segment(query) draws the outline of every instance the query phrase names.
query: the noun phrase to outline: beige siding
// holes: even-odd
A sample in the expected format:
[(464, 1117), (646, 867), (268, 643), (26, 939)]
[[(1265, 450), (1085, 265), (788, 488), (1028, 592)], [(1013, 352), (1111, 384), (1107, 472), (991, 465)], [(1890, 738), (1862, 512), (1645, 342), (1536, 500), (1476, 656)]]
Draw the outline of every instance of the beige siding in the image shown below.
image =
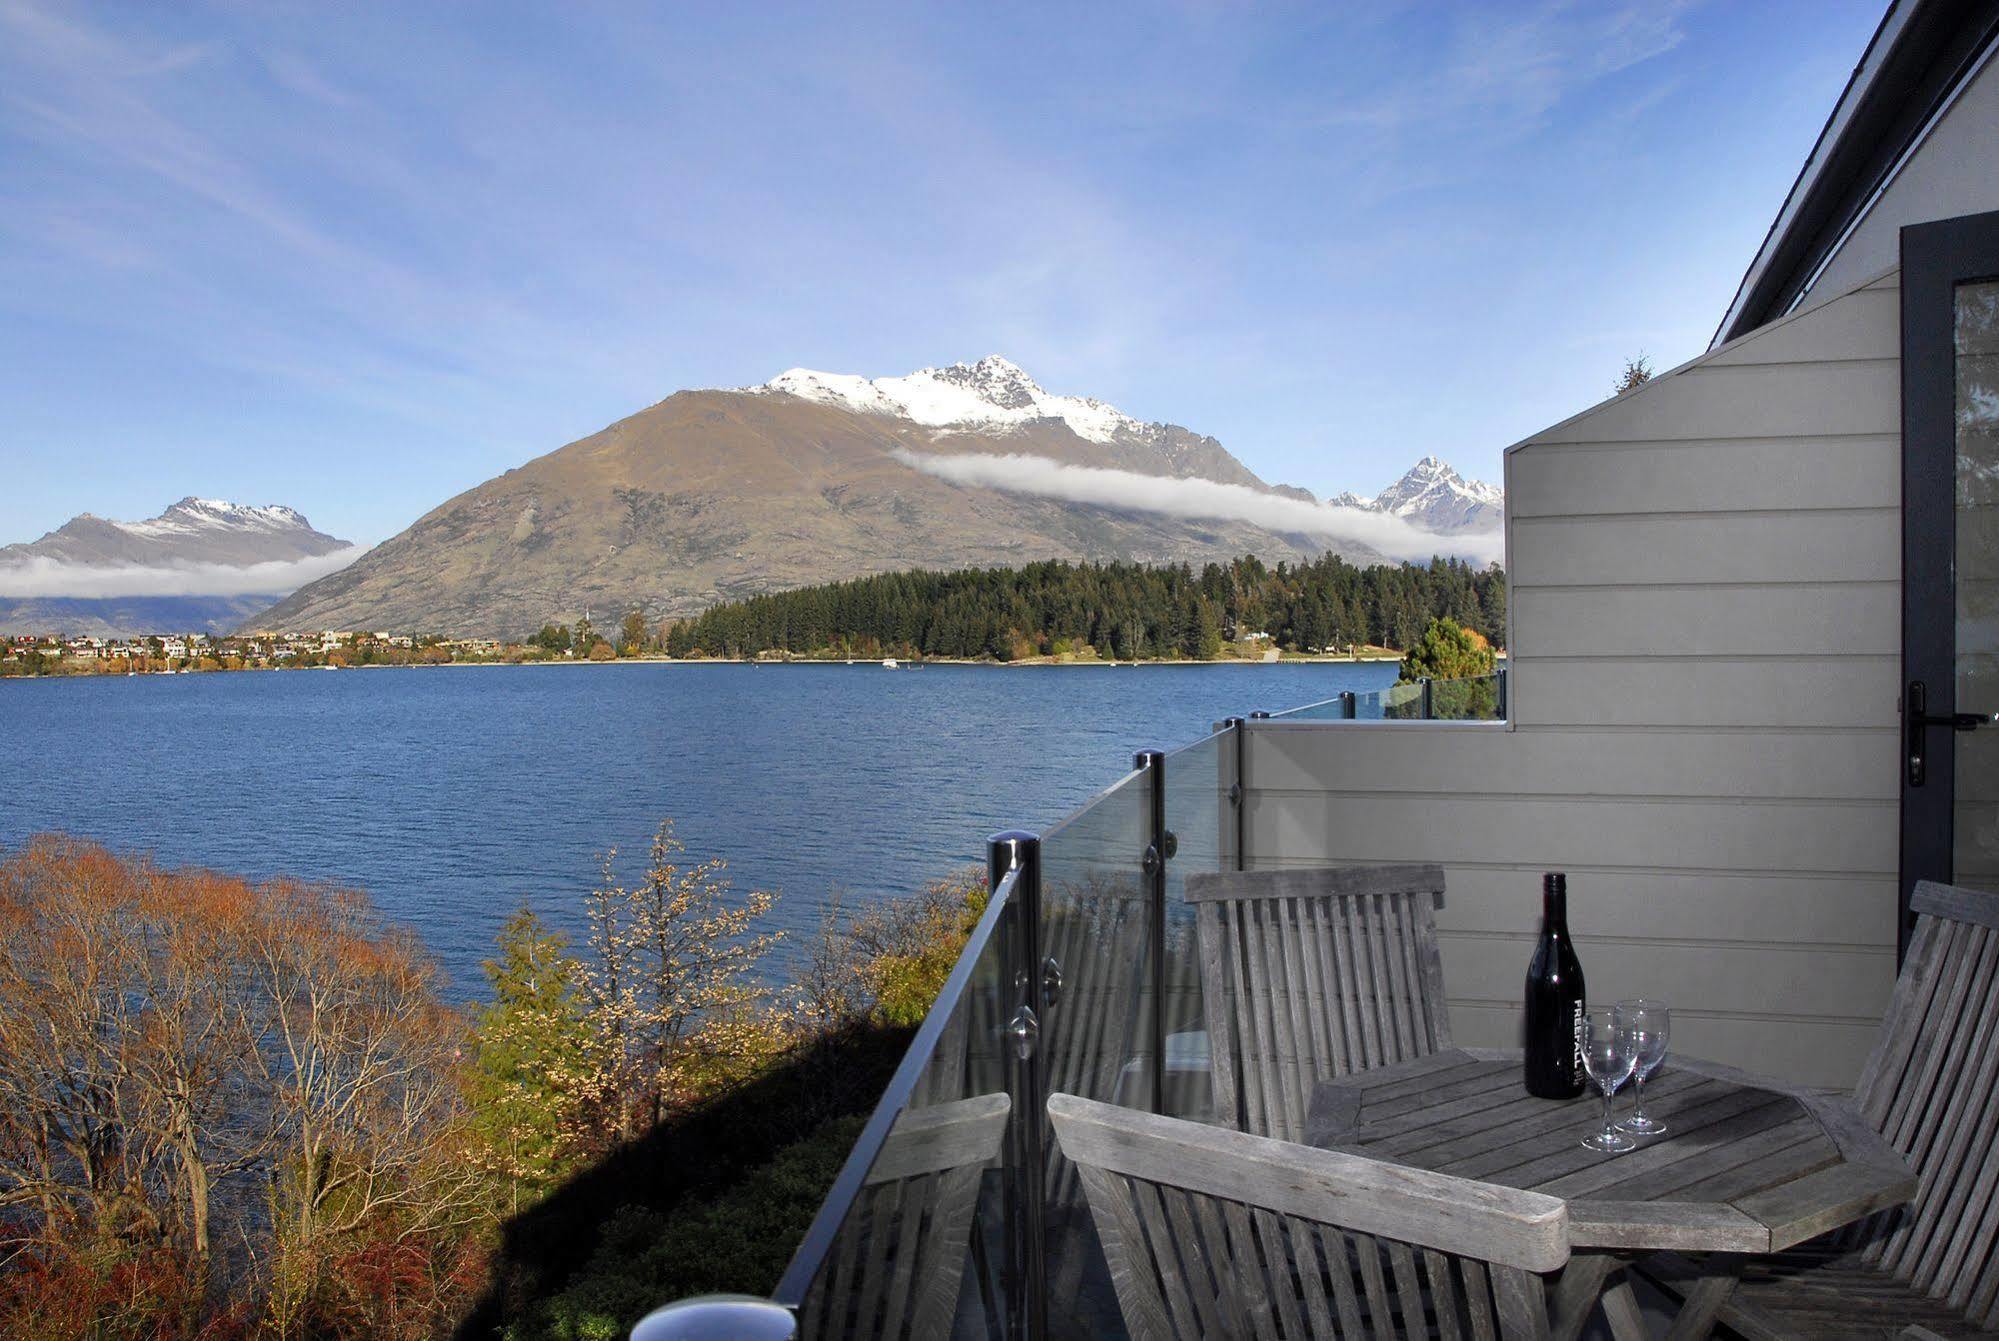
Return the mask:
[(1999, 125), (1999, 59), (1990, 59), (1857, 225), (1813, 285), (1812, 294), (1835, 294), (1859, 282), (1868, 274), (1899, 262), (1899, 229), (1904, 225), (1999, 209), (1999, 177), (1993, 173), (1994, 127)]
[(1657, 994), (1676, 1004), (1677, 1044), (1707, 1057), (1823, 1084), (1851, 1083), (1892, 987), (1897, 846), (1900, 482), (1897, 284), (1892, 274), (1746, 338), (1524, 443), (1507, 455), (1513, 726), (1277, 724), (1253, 728), (1246, 767), (1247, 848), (1253, 864), (1442, 860), (1452, 887), (1440, 922), (1456, 1031), (1466, 1043), (1512, 1043), (1543, 869), (1570, 871), (1572, 916), (1593, 998)]

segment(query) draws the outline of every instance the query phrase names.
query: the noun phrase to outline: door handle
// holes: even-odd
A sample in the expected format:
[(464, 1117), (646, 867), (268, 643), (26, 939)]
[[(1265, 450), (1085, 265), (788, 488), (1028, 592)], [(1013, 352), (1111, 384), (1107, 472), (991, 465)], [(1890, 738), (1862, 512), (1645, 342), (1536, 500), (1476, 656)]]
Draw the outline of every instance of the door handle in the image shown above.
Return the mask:
[(1927, 685), (1919, 680), (1908, 683), (1903, 705), (1906, 726), (1908, 786), (1921, 787), (1926, 783), (1926, 730), (1939, 727), (1964, 732), (1999, 724), (1999, 714), (1950, 713), (1946, 714), (1932, 714), (1928, 712)]

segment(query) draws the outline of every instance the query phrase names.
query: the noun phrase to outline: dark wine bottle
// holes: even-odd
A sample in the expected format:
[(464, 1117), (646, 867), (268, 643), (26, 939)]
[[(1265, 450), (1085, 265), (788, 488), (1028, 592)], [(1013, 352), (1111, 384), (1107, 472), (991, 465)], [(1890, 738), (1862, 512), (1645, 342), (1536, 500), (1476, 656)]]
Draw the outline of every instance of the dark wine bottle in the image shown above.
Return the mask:
[(1564, 873), (1551, 872), (1544, 874), (1542, 923), (1536, 948), (1527, 973), (1525, 995), (1525, 1085), (1531, 1095), (1552, 1099), (1568, 1099), (1582, 1094), (1587, 1079), (1581, 1061), (1581, 1033), (1585, 1007), (1584, 977), (1566, 923), (1566, 882)]

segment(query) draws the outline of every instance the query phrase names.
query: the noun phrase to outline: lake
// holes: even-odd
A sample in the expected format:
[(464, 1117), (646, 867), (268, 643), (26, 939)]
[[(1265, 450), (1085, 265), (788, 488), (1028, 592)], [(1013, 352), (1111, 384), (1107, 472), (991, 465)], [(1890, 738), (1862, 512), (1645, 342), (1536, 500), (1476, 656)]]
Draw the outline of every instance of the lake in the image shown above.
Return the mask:
[(1381, 688), (1396, 678), (1393, 663), (1040, 668), (933, 665), (891, 672), (878, 665), (631, 664), (275, 672), (0, 681), (0, 729), (16, 768), (0, 804), (0, 847), (50, 829), (246, 876), (289, 874), (365, 888), (388, 918), (413, 926), (446, 964), (455, 997), (481, 992), (480, 967), (505, 916), (524, 902), (574, 934), (581, 930), (579, 895), (597, 880), (597, 853), (616, 845), (633, 871), (659, 818), (671, 816), (692, 857), (723, 856), (736, 887), (777, 891), (776, 925), (810, 936), (826, 892), (839, 888), (851, 902), (919, 888), (929, 878), (984, 860), (984, 836), (1005, 827), (1045, 828), (1126, 772), (1137, 748), (1171, 749), (1204, 736), (1214, 720)]

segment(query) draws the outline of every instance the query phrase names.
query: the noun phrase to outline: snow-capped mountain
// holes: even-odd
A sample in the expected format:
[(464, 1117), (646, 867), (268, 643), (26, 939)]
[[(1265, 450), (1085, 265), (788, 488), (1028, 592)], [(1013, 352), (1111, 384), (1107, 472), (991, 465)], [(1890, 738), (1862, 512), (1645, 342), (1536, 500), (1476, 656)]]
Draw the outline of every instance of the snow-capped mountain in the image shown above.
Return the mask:
[[(1095, 397), (1051, 394), (1011, 360), (995, 356), (881, 378), (794, 368), (755, 386), (680, 391), (593, 434), (515, 467), (445, 502), (341, 571), (306, 586), (258, 617), (256, 627), (282, 629), (426, 629), (462, 635), (514, 636), (591, 611), (639, 609), (652, 621), (695, 614), (720, 600), (908, 568), (1014, 567), (1039, 560), (1206, 564), (1253, 552), (1269, 563), (1305, 561), (1330, 552), (1360, 566), (1448, 552), (1481, 562), (1497, 555), (1496, 535), (1430, 540), (1427, 524), (1463, 525), (1473, 508), (1449, 509), (1443, 491), (1416, 488), (1425, 466), (1376, 501), (1351, 500), (1361, 515), (1321, 506), (1307, 490), (1265, 482), (1214, 439), (1177, 425), (1145, 422)], [(1497, 493), (1449, 475), (1482, 508)]]
[(796, 368), (783, 372), (762, 385), (740, 389), (754, 393), (781, 392), (863, 413), (901, 419), (929, 427), (957, 427), (1004, 431), (1044, 419), (1059, 419), (1086, 441), (1109, 444), (1123, 434), (1142, 434), (1148, 425), (1095, 398), (1049, 394), (1016, 364), (996, 354), (972, 363), (921, 369), (905, 376), (872, 378)]
[(1374, 498), (1362, 498), (1348, 492), (1329, 500), (1331, 504), (1402, 517), (1425, 530), (1441, 534), (1494, 531), (1503, 524), (1503, 490), (1497, 485), (1467, 479), (1438, 457), (1426, 456), (1393, 484)]
[(211, 535), (220, 532), (270, 533), (311, 532), (312, 528), (304, 516), (294, 509), (280, 505), (254, 506), (189, 496), (172, 505), (156, 518), (140, 521), (110, 521), (112, 525), (132, 535), (147, 538), (174, 536)]
[(34, 542), (0, 547), (0, 566), (36, 559), (76, 565), (209, 564), (241, 566), (322, 555), (348, 547), (347, 542), (315, 530), (303, 515), (290, 507), (241, 505), (220, 500), (186, 497), (155, 517), (137, 521), (121, 521), (83, 513)]
[(337, 569), (359, 552), (348, 542), (316, 530), (292, 507), (243, 505), (189, 496), (144, 521), (121, 521), (83, 513), (33, 542), (0, 547), (0, 630), (122, 636), (128, 633), (227, 629), (301, 585)]
[[(736, 389), (752, 395), (788, 394), (808, 401), (894, 421), (898, 427), (921, 429), (934, 438), (987, 439), (992, 450), (1051, 452), (1061, 459), (1185, 478), (1202, 478), (1262, 489), (1268, 487), (1212, 438), (1174, 424), (1142, 421), (1099, 399), (1049, 393), (1018, 365), (998, 354), (974, 363), (925, 368), (905, 376), (876, 378), (793, 368), (760, 385)], [(1084, 451), (1066, 454), (1059, 439)]]

